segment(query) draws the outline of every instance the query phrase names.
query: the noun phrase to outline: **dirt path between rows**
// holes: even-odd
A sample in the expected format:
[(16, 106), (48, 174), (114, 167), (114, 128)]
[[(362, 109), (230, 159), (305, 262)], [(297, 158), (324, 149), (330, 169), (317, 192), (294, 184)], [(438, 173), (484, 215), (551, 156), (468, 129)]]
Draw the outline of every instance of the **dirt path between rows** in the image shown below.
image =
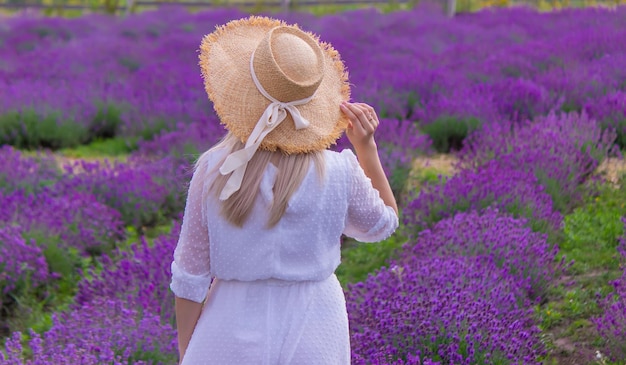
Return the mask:
[(431, 168), (441, 172), (443, 174), (447, 175), (451, 175), (455, 173), (454, 166), (458, 160), (454, 155), (448, 154), (439, 154), (428, 157), (426, 156), (421, 156), (416, 158), (413, 163), (413, 171), (427, 168)]
[[(430, 168), (435, 169), (445, 175), (452, 175), (456, 172), (454, 167), (458, 160), (454, 155), (446, 154), (439, 154), (428, 157), (424, 156), (415, 159), (413, 165), (413, 170), (414, 172), (421, 169)], [(621, 159), (612, 157), (603, 161), (597, 170), (597, 174), (604, 174), (608, 181), (615, 184), (619, 181), (622, 175), (626, 174), (626, 159)]]
[[(416, 158), (413, 163), (413, 171), (429, 168), (440, 172), (445, 175), (452, 175), (456, 172), (454, 166), (458, 160), (454, 155), (448, 154), (438, 154), (431, 156), (421, 156)], [(598, 170), (599, 173), (605, 173), (608, 181), (616, 184), (622, 174), (626, 174), (626, 159), (609, 158), (602, 163)], [(60, 168), (68, 164), (72, 164), (81, 160), (91, 161), (102, 160), (102, 158), (73, 158), (55, 154), (55, 158)], [(106, 158), (113, 162), (115, 158)]]
[(616, 185), (620, 179), (626, 172), (626, 159), (608, 158), (601, 164), (597, 171), (600, 173), (604, 173), (608, 181)]

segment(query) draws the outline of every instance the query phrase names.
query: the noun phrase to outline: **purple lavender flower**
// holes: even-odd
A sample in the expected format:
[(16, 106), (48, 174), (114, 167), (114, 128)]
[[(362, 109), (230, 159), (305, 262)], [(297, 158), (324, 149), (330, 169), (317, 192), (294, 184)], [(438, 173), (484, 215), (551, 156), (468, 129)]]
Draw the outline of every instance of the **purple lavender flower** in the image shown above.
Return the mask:
[(0, 227), (0, 307), (6, 294), (13, 291), (19, 286), (23, 286), (38, 287), (48, 282), (53, 277), (48, 271), (48, 266), (42, 251), (37, 245), (30, 242), (25, 241), (22, 237), (19, 226), (10, 225), (12, 226)]
[(584, 110), (593, 118), (599, 121), (604, 128), (609, 128), (616, 131), (617, 135), (617, 142), (621, 148), (626, 148), (626, 91), (617, 91), (608, 94), (596, 100), (590, 101), (585, 105)]
[(39, 153), (37, 156), (31, 157), (26, 156), (19, 151), (10, 146), (0, 146), (0, 192), (10, 193), (16, 190), (21, 190), (30, 193), (35, 193), (43, 190), (44, 187), (52, 185), (61, 175), (61, 171), (57, 168), (56, 163), (53, 157), (45, 153)]
[(464, 170), (449, 179), (443, 184), (427, 184), (407, 206), (404, 212), (404, 220), (413, 235), (426, 227), (430, 227), (440, 220), (451, 217), (454, 213), (475, 210), (479, 211), (488, 207), (494, 207), (518, 217), (527, 218), (531, 227), (537, 231), (549, 233), (560, 229), (562, 222), (562, 217), (560, 213), (553, 210), (551, 198), (538, 183), (537, 179), (529, 172), (500, 166), (496, 161), (490, 161), (474, 170)]
[(73, 248), (84, 254), (96, 254), (112, 248), (116, 242), (124, 237), (124, 232), (120, 214), (113, 209), (97, 201), (92, 194), (81, 192), (69, 192), (64, 195), (58, 195), (47, 191), (33, 195), (26, 195), (19, 191), (9, 194), (0, 194), (0, 227), (19, 225), (22, 236), (35, 240), (37, 245), (44, 249), (50, 246), (57, 246), (65, 249)]
[[(99, 298), (116, 298), (126, 301), (131, 308), (146, 310), (159, 315), (166, 321), (172, 321), (174, 313), (173, 299), (169, 293), (168, 284), (171, 278), (170, 266), (172, 255), (178, 236), (178, 228), (169, 234), (155, 239), (151, 246), (143, 237), (140, 242), (131, 246), (129, 251), (120, 251), (116, 258), (102, 257), (102, 270), (94, 270), (87, 275), (95, 278), (91, 280), (86, 279), (79, 283), (77, 294), (75, 298), (76, 309)], [(179, 228), (178, 223), (174, 227)]]
[(24, 354), (20, 342), (20, 333), (16, 332), (5, 345), (7, 355), (6, 364), (41, 365), (65, 364), (72, 363), (91, 365), (108, 364), (169, 364), (176, 361), (176, 333), (169, 324), (163, 324), (158, 316), (146, 311), (140, 311), (131, 307), (124, 300), (99, 298), (93, 302), (83, 305), (80, 309), (54, 316), (51, 329), (42, 335), (30, 331), (30, 339), (27, 343), (33, 355), (28, 356)]
[(504, 169), (516, 169), (531, 172), (546, 189), (553, 199), (556, 208), (562, 211), (566, 211), (581, 198), (580, 186), (585, 182), (605, 158), (618, 152), (614, 144), (615, 133), (602, 129), (596, 121), (583, 114), (570, 113), (561, 115), (551, 114), (545, 117), (538, 117), (532, 122), (522, 123), (504, 122), (487, 125), (469, 137), (464, 148), (459, 155), (462, 168), (475, 169), (487, 164), (496, 165)]
[(528, 227), (526, 219), (516, 219), (495, 209), (488, 208), (481, 214), (475, 211), (457, 214), (452, 217), (438, 222), (429, 230), (422, 231), (415, 240), (406, 244), (401, 253), (401, 262), (409, 261), (414, 257), (424, 257), (439, 256), (444, 257), (467, 256), (474, 256), (482, 258), (485, 262), (503, 269), (509, 275), (517, 281), (517, 286), (524, 290), (528, 298), (538, 299), (547, 289), (555, 274), (554, 260), (559, 247), (548, 244), (546, 235), (534, 232)]
[(533, 324), (532, 311), (518, 304), (518, 293), (524, 290), (514, 279), (496, 266), (473, 257), (412, 257), (403, 264), (381, 269), (362, 283), (352, 285), (347, 294), (347, 303), (351, 330), (352, 358), (354, 363), (373, 364), (392, 363), (399, 361), (414, 363), (416, 355), (424, 359), (428, 358), (443, 363), (468, 364), (487, 364), (505, 362), (539, 363), (537, 359), (546, 352), (539, 338), (539, 329)]
[(65, 177), (57, 186), (55, 190), (63, 194), (72, 191), (82, 191), (92, 193), (100, 202), (109, 206), (120, 212), (122, 219), (127, 225), (131, 225), (139, 229), (144, 226), (154, 225), (165, 218), (171, 218), (177, 215), (182, 210), (184, 202), (184, 179), (188, 177), (188, 164), (182, 165), (173, 158), (151, 159), (140, 156), (132, 156), (128, 162), (88, 161), (81, 160), (65, 166)]
[(168, 285), (171, 275), (169, 270), (171, 258), (178, 236), (178, 229), (170, 234), (157, 238), (151, 246), (144, 240), (132, 246), (130, 252), (121, 252), (116, 259), (104, 255), (101, 260), (102, 270), (93, 270), (79, 285), (75, 302), (69, 310), (55, 315), (50, 329), (41, 335), (31, 332), (27, 344), (33, 356), (25, 356), (17, 332), (5, 345), (8, 364), (61, 364), (74, 362), (82, 364), (95, 365), (104, 363), (121, 364), (168, 364), (174, 362), (177, 356), (176, 334), (173, 325), (174, 308)]

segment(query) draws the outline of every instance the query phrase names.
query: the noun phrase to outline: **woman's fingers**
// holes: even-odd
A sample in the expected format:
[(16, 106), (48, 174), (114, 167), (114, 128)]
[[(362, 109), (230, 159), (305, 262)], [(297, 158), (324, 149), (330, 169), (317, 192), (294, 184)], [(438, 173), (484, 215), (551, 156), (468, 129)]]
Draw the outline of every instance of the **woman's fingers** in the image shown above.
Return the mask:
[(362, 118), (364, 129), (370, 133), (374, 133), (378, 125), (378, 119), (372, 107), (366, 104), (362, 103), (355, 103), (355, 106), (360, 110)]
[(378, 123), (375, 114), (371, 114), (373, 109), (369, 108), (366, 104), (356, 103), (346, 103), (344, 108), (348, 117), (349, 117), (354, 124), (359, 124), (360, 129), (361, 129), (367, 134), (372, 134), (376, 128)]
[(341, 104), (341, 109), (348, 118), (349, 120), (346, 132), (347, 137), (355, 148), (359, 148), (365, 146), (370, 145), (374, 138), (374, 133), (379, 123), (376, 114), (371, 106), (361, 103), (351, 103), (345, 102)]
[(374, 127), (378, 127), (379, 121), (375, 111), (374, 108), (367, 104), (361, 103), (359, 103), (360, 108), (361, 107), (368, 117), (368, 120), (374, 124)]
[(359, 115), (363, 112), (359, 109), (354, 107), (354, 105), (346, 103), (341, 106), (344, 112), (348, 117), (352, 125), (353, 131), (359, 134), (362, 134), (364, 130), (362, 117)]
[(352, 125), (353, 129), (355, 126), (355, 124), (360, 124), (358, 116), (357, 116), (349, 105), (350, 104), (345, 103), (341, 105), (341, 107), (342, 111), (348, 116), (349, 120)]

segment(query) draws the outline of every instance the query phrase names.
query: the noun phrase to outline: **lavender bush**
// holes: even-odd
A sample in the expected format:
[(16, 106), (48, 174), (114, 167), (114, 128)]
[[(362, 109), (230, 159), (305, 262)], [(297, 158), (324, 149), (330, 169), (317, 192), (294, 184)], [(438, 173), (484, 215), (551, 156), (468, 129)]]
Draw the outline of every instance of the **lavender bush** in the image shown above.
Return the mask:
[(138, 142), (138, 154), (150, 157), (158, 157), (173, 156), (184, 162), (192, 163), (203, 152), (207, 150), (218, 141), (225, 133), (224, 128), (215, 120), (210, 123), (203, 123), (195, 122), (188, 124), (178, 123), (175, 129), (171, 131), (165, 131), (158, 135), (152, 140), (146, 140)]
[(60, 183), (56, 190), (66, 193), (72, 191), (82, 191), (94, 194), (98, 201), (111, 207), (120, 212), (123, 223), (136, 227), (139, 231), (145, 226), (155, 225), (167, 218), (175, 217), (182, 209), (184, 202), (184, 180), (189, 172), (187, 163), (182, 165), (172, 158), (150, 159), (138, 156), (130, 158), (127, 162), (92, 161), (80, 160), (65, 166), (65, 178)]
[(446, 257), (469, 256), (481, 258), (488, 265), (492, 265), (504, 269), (505, 273), (514, 279), (527, 298), (538, 300), (544, 295), (555, 275), (555, 266), (554, 262), (558, 249), (557, 245), (552, 246), (548, 243), (546, 235), (534, 232), (528, 227), (525, 219), (517, 219), (489, 208), (481, 214), (475, 211), (464, 213), (459, 213), (452, 217), (438, 222), (432, 229), (421, 232), (415, 241), (411, 241), (404, 246), (401, 254), (403, 258), (400, 262), (409, 262), (414, 257), (428, 257), (435, 256)]
[(58, 195), (48, 192), (44, 192), (34, 195), (26, 195), (19, 191), (9, 194), (0, 194), (0, 227), (20, 226), (21, 233), (26, 238), (35, 240), (37, 245), (45, 250), (49, 247), (62, 248), (73, 248), (84, 254), (96, 254), (114, 247), (114, 243), (124, 238), (124, 232), (120, 215), (117, 211), (97, 201), (93, 195), (81, 192), (70, 192), (65, 195)]
[[(177, 242), (179, 232), (176, 228), (170, 234), (158, 237), (150, 246), (144, 238), (138, 243), (131, 246), (129, 251), (121, 251), (115, 258), (103, 257), (101, 263), (102, 269), (93, 270), (85, 276), (93, 278), (83, 280), (80, 284), (75, 299), (76, 309), (99, 298), (119, 299), (126, 302), (129, 307), (141, 310), (145, 310), (158, 315), (167, 322), (173, 322), (174, 309), (173, 304), (173, 299), (169, 293), (168, 284), (171, 277), (170, 267), (173, 251)], [(174, 227), (179, 228), (177, 223)]]
[(584, 110), (601, 123), (604, 128), (609, 128), (616, 131), (617, 135), (616, 141), (622, 149), (626, 148), (626, 91), (616, 91), (607, 94), (598, 100), (595, 100), (586, 104)]
[(23, 325), (37, 324), (35, 318), (41, 321), (40, 311), (47, 310), (74, 294), (76, 283), (80, 280), (77, 269), (85, 265), (87, 256), (97, 256), (110, 251), (125, 235), (119, 213), (111, 208), (98, 202), (93, 195), (76, 191), (65, 195), (55, 195), (47, 191), (28, 195), (19, 190), (8, 194), (0, 193), (0, 258), (0, 268), (2, 272), (0, 276), (0, 327), (2, 331), (19, 329)]
[(47, 264), (42, 251), (37, 245), (27, 241), (22, 237), (19, 226), (0, 227), (0, 309), (3, 307), (2, 304), (6, 299), (7, 294), (26, 287), (38, 287), (48, 282), (53, 276), (49, 273)]
[(539, 329), (533, 324), (532, 311), (519, 306), (517, 297), (523, 289), (516, 281), (492, 264), (470, 257), (430, 257), (411, 257), (404, 264), (381, 269), (363, 282), (351, 286), (347, 294), (347, 303), (351, 329), (352, 359), (356, 364), (416, 363), (415, 357), (439, 361), (443, 364), (486, 364), (535, 363), (546, 352), (538, 337)]
[(43, 190), (44, 187), (49, 186), (55, 183), (61, 175), (61, 171), (57, 168), (56, 163), (53, 157), (45, 153), (41, 153), (36, 156), (28, 157), (12, 147), (6, 146), (0, 146), (0, 192), (10, 193), (16, 190), (21, 190), (27, 193), (36, 193)]
[(92, 302), (83, 304), (80, 308), (54, 317), (51, 329), (42, 335), (31, 331), (26, 341), (28, 353), (23, 346), (20, 332), (15, 332), (5, 344), (6, 356), (0, 350), (0, 360), (7, 365), (36, 365), (80, 364), (91, 365), (111, 364), (115, 365), (138, 364), (170, 364), (176, 362), (176, 333), (169, 324), (163, 324), (158, 316), (146, 311), (141, 311), (129, 306), (124, 300), (99, 298)]
[(619, 153), (614, 144), (616, 134), (608, 130), (603, 130), (599, 124), (585, 114), (570, 113), (559, 115), (553, 114), (536, 118), (533, 122), (518, 123), (514, 122), (503, 122), (485, 126), (470, 136), (460, 154), (461, 167), (475, 169), (486, 164), (496, 164), (504, 169), (516, 169), (533, 173), (552, 198), (556, 209), (566, 212), (576, 203), (580, 202), (582, 192), (580, 188), (606, 157)]
[[(173, 328), (173, 299), (167, 287), (171, 276), (170, 267), (171, 257), (180, 231), (176, 229), (169, 234), (157, 238), (150, 246), (146, 240), (131, 247), (129, 252), (121, 252), (114, 258), (103, 255), (100, 268), (84, 274), (84, 278), (79, 284), (75, 300), (70, 310), (54, 316), (51, 328), (42, 334), (31, 332), (26, 341), (28, 352), (23, 346), (19, 332), (5, 343), (6, 358), (2, 364), (64, 364), (76, 362), (83, 364), (169, 364), (177, 360), (176, 334)], [(32, 352), (32, 356), (25, 355)]]
[(490, 161), (475, 170), (464, 170), (450, 178), (443, 184), (426, 184), (414, 199), (409, 203), (404, 211), (404, 222), (413, 235), (443, 219), (451, 217), (456, 213), (493, 207), (517, 217), (527, 218), (530, 226), (536, 231), (547, 233), (552, 233), (557, 231), (561, 228), (562, 218), (561, 214), (553, 209), (551, 198), (530, 172), (500, 166), (496, 161)]

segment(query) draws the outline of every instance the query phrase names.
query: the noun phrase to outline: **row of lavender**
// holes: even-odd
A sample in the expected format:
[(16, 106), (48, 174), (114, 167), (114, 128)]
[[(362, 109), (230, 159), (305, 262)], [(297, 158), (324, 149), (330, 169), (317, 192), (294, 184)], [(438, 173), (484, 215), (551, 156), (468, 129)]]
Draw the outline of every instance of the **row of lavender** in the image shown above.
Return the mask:
[[(523, 8), (463, 14), (451, 21), (433, 8), (421, 6), (414, 10), (383, 15), (373, 9), (319, 17), (298, 13), (274, 15), (313, 31), (340, 50), (351, 74), (354, 98), (374, 105), (387, 117), (415, 120), (432, 137), (436, 148), (443, 150), (456, 145), (467, 132), (482, 123), (503, 120), (525, 120), (554, 111), (584, 111), (602, 124), (616, 127), (620, 144), (626, 145), (623, 130), (626, 124), (626, 8), (621, 7), (614, 11), (595, 9), (571, 10), (542, 14)], [(149, 140), (164, 130), (175, 131), (184, 128), (215, 129), (214, 116), (202, 86), (195, 51), (201, 38), (218, 24), (248, 15), (236, 10), (218, 10), (191, 14), (180, 8), (165, 8), (158, 11), (118, 18), (94, 15), (73, 19), (43, 18), (30, 15), (1, 20), (0, 28), (0, 142), (23, 147), (65, 147), (114, 136), (132, 136)], [(217, 130), (207, 130), (208, 135), (215, 135)]]
[[(125, 243), (130, 227), (137, 229), (180, 217), (184, 201), (184, 182), (189, 177), (185, 169), (190, 166), (168, 158), (147, 160), (138, 156), (131, 157), (127, 163), (83, 162), (70, 163), (61, 170), (53, 155), (28, 156), (6, 145), (0, 152), (0, 183), (0, 267), (3, 273), (0, 279), (0, 323), (6, 325), (17, 312), (31, 310), (22, 306), (19, 299), (32, 295), (44, 303), (63, 287), (70, 287), (74, 298), (70, 309), (55, 314), (52, 324), (43, 328), (43, 335), (12, 333), (13, 327), (2, 328), (3, 338), (7, 335), (4, 354), (0, 350), (0, 364), (114, 364), (143, 363), (175, 363), (175, 335), (170, 322), (173, 311), (171, 295), (166, 287), (169, 275), (167, 260), (171, 259), (177, 232), (158, 240), (150, 248), (144, 240), (127, 248)], [(92, 257), (96, 265), (80, 264), (87, 257)], [(28, 344), (28, 350), (22, 350), (22, 341)]]
[[(603, 132), (595, 120), (575, 114), (536, 118), (535, 122), (486, 127), (473, 134), (460, 155), (459, 174), (424, 187), (419, 194), (403, 204), (404, 230), (411, 238), (396, 262), (372, 274), (366, 281), (351, 286), (347, 293), (353, 348), (353, 362), (377, 364), (459, 363), (480, 364), (539, 363), (547, 351), (530, 308), (539, 303), (565, 263), (554, 262), (558, 249), (553, 240), (561, 231), (562, 215), (554, 202), (574, 204), (580, 199), (581, 188), (602, 159), (613, 152), (614, 133)], [(174, 363), (176, 356), (172, 295), (168, 292), (169, 266), (178, 231), (163, 235), (150, 244), (143, 239), (125, 249), (111, 247), (124, 241), (124, 225), (136, 224), (136, 215), (123, 212), (160, 212), (167, 218), (180, 218), (181, 206), (169, 207), (169, 201), (185, 201), (176, 184), (184, 184), (186, 163), (173, 163), (171, 159), (146, 160), (136, 155), (129, 163), (113, 165), (80, 163), (59, 172), (47, 157), (37, 161), (5, 146), (1, 157), (12, 164), (0, 173), (3, 225), (0, 229), (4, 276), (1, 281), (5, 306), (27, 285), (53, 290), (61, 275), (52, 266), (60, 264), (49, 251), (57, 248), (99, 256), (98, 265), (83, 272), (72, 307), (55, 315), (52, 325), (41, 333), (13, 333), (4, 346), (3, 364), (80, 364)], [(624, 306), (626, 272), (613, 295), (602, 302), (606, 312), (595, 320), (599, 331), (607, 339), (611, 356), (623, 360), (626, 354), (619, 349), (626, 339), (626, 314)], [(382, 125), (407, 126), (410, 122), (382, 123), (381, 144), (395, 146), (382, 151), (389, 174), (407, 167), (415, 147), (428, 151), (427, 138), (404, 140)], [(179, 165), (179, 173), (170, 173)]]

